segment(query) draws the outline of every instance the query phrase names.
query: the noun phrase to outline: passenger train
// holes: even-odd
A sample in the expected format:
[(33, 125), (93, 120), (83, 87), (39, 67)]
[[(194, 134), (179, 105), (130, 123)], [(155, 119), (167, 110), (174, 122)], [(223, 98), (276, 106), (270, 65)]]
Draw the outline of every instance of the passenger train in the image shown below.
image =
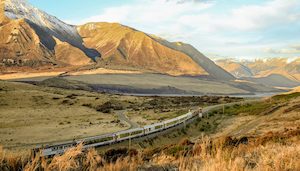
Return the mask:
[(203, 117), (202, 110), (200, 107), (199, 109), (192, 112), (191, 111), (186, 114), (179, 116), (175, 118), (158, 123), (153, 124), (144, 126), (145, 127), (131, 129), (103, 135), (86, 138), (78, 140), (71, 141), (60, 144), (49, 146), (42, 147), (34, 149), (34, 152), (41, 152), (43, 156), (53, 156), (57, 154), (61, 154), (63, 153), (68, 149), (82, 143), (84, 149), (95, 147), (103, 146), (112, 144), (127, 140), (145, 136), (159, 132), (176, 126), (182, 124), (193, 118), (198, 117), (202, 118)]

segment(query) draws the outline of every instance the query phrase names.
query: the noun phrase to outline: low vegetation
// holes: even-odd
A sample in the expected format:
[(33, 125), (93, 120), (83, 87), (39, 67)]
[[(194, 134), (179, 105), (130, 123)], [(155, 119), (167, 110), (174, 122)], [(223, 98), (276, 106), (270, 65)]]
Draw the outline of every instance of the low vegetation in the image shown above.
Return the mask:
[(126, 129), (130, 126), (116, 115), (117, 110), (126, 110), (129, 116), (135, 116), (142, 118), (141, 122), (136, 122), (141, 125), (167, 119), (186, 113), (192, 107), (211, 105), (218, 103), (224, 103), (241, 100), (240, 98), (220, 97), (158, 97), (140, 97), (116, 95), (79, 90), (79, 83), (74, 83), (69, 86), (62, 80), (58, 83), (64, 88), (49, 87), (52, 80), (48, 80), (42, 85), (37, 86), (29, 84), (3, 81), (0, 81), (0, 143), (6, 147), (31, 148), (37, 143), (54, 142), (69, 140), (102, 134)]
[[(226, 170), (300, 170), (300, 117), (299, 112), (300, 94), (289, 94), (276, 96), (256, 103), (243, 103), (218, 109), (209, 113), (209, 115), (186, 127), (163, 136), (159, 136), (150, 139), (134, 140), (129, 144), (125, 142), (107, 147), (96, 149), (82, 150), (82, 145), (69, 150), (65, 154), (46, 159), (38, 155), (32, 156), (29, 152), (22, 154), (0, 148), (0, 170), (24, 170), (28, 171), (45, 170), (109, 170), (177, 170), (217, 170), (221, 169)], [(97, 107), (101, 110), (109, 109), (110, 114), (115, 110), (127, 109), (131, 112), (136, 110), (131, 107), (138, 106), (142, 108), (136, 113), (142, 113), (153, 109), (143, 107), (152, 107), (171, 110), (175, 113), (184, 112), (185, 109), (173, 110), (177, 106), (191, 104), (191, 107), (200, 105), (205, 106), (208, 99), (204, 100), (198, 97), (190, 97), (190, 100), (180, 100), (175, 97), (151, 97), (145, 98), (127, 97), (127, 99), (118, 99), (118, 96), (111, 96), (104, 101), (101, 97), (88, 94), (84, 95), (92, 98), (93, 100), (83, 102), (79, 101), (83, 97), (78, 93), (64, 93), (60, 91), (60, 94), (48, 97), (37, 95), (31, 98), (39, 105), (50, 105), (43, 99), (49, 99), (55, 103), (60, 103), (66, 100), (80, 106), (97, 112)], [(225, 97), (211, 97), (211, 104), (239, 100)], [(85, 119), (87, 123), (92, 124), (96, 121), (102, 121), (109, 113), (94, 120)], [(67, 122), (61, 121), (57, 125), (66, 126), (74, 124), (69, 118)], [(0, 91), (11, 91), (17, 87), (2, 86)], [(91, 101), (102, 101), (98, 105)], [(55, 89), (50, 91), (59, 91)], [(113, 122), (118, 119), (114, 118)]]
[(221, 168), (224, 170), (300, 170), (300, 146), (299, 142), (300, 134), (300, 128), (292, 130), (287, 130), (280, 132), (273, 132), (257, 137), (245, 137), (241, 138), (227, 137), (222, 137), (214, 139), (203, 137), (194, 143), (186, 139), (177, 144), (151, 149), (138, 150), (122, 148), (120, 149), (112, 149), (102, 153), (99, 153), (93, 149), (86, 151), (82, 151), (82, 145), (69, 150), (63, 155), (58, 155), (50, 159), (45, 159), (38, 155), (34, 157), (13, 155), (2, 149), (0, 151), (0, 170), (24, 170), (28, 171), (47, 170), (97, 170), (101, 171), (132, 170), (149, 170), (176, 169), (189, 171), (192, 170), (218, 170)]
[[(251, 103), (240, 104), (236, 104), (232, 106), (225, 106), (224, 109), (221, 109), (213, 111), (209, 113), (209, 116), (219, 115), (223, 115), (230, 116), (241, 114), (247, 114), (256, 115), (261, 114), (265, 111), (266, 111), (272, 107), (272, 103), (271, 103), (268, 101), (263, 101), (259, 102)], [(276, 106), (275, 104), (274, 106)]]
[(287, 94), (277, 95), (272, 98), (272, 99), (277, 100), (289, 100), (300, 96), (300, 92), (295, 92), (293, 93)]

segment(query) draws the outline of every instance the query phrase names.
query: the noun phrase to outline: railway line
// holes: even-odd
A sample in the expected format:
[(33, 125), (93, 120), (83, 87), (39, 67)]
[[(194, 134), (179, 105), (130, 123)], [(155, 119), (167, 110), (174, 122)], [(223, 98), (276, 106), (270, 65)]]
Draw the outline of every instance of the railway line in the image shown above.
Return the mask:
[(166, 132), (171, 129), (175, 129), (186, 125), (191, 123), (200, 117), (200, 118), (208, 116), (209, 111), (220, 109), (227, 106), (231, 106), (237, 104), (242, 104), (251, 103), (259, 100), (246, 100), (248, 101), (237, 102), (217, 105), (206, 107), (202, 109), (200, 108), (193, 111), (190, 111), (186, 114), (177, 117), (172, 119), (150, 125), (148, 125), (141, 127), (133, 127), (127, 130), (117, 132), (113, 133), (96, 136), (86, 138), (77, 140), (64, 142), (52, 145), (40, 146), (33, 150), (35, 152), (41, 151), (42, 155), (46, 157), (64, 153), (67, 150), (82, 143), (84, 149), (92, 148), (95, 147), (106, 146), (128, 140), (144, 137), (151, 137), (155, 134), (162, 134)]

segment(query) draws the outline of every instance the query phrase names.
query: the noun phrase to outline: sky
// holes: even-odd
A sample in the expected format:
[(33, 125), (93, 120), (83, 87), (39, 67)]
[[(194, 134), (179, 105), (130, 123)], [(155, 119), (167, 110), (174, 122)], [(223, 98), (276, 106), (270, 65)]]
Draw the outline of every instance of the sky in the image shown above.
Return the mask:
[(213, 58), (228, 58), (251, 59), (273, 57), (284, 57), (291, 58), (300, 56), (300, 0), (194, 0), (83, 0), (29, 0), (33, 5), (58, 18), (70, 24), (83, 24), (89, 22), (117, 22), (134, 28), (141, 31), (159, 36), (171, 41), (180, 41), (191, 44), (207, 56)]

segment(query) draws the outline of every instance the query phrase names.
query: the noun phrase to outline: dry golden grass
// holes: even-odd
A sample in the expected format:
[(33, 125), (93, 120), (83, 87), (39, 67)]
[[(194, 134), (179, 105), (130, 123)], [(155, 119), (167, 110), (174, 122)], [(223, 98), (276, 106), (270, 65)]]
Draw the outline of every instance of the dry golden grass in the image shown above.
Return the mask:
[(56, 88), (42, 87), (27, 84), (10, 82), (0, 81), (0, 143), (5, 147), (33, 148), (38, 143), (52, 142), (70, 140), (75, 138), (79, 138), (113, 132), (129, 128), (128, 126), (122, 123), (111, 123), (117, 118), (113, 113), (107, 114), (100, 112), (90, 106), (96, 106), (101, 105), (107, 101), (117, 99), (121, 101), (124, 100), (132, 101), (136, 99), (132, 97), (108, 95), (78, 90), (68, 90)]
[(24, 78), (38, 77), (42, 77), (59, 76), (61, 74), (65, 73), (64, 72), (60, 72), (58, 71), (56, 72), (45, 72), (33, 73), (29, 73), (25, 72), (19, 73), (3, 74), (0, 74), (0, 79), (4, 80), (8, 80)]
[(235, 171), (246, 170), (266, 170), (275, 171), (300, 170), (300, 129), (296, 129), (275, 133), (271, 133), (258, 137), (250, 137), (239, 139), (228, 137), (224, 137), (216, 139), (212, 139), (207, 137), (202, 137), (197, 144), (188, 143), (187, 139), (178, 144), (183, 147), (190, 146), (182, 151), (178, 151), (176, 155), (171, 155), (166, 152), (172, 148), (172, 146), (165, 147), (160, 150), (153, 153), (150, 160), (143, 158), (149, 150), (141, 151), (137, 154), (120, 157), (113, 161), (102, 154), (98, 154), (93, 148), (83, 152), (82, 145), (69, 150), (65, 154), (56, 156), (51, 159), (44, 159), (38, 155), (31, 158), (27, 155), (23, 156), (17, 155), (10, 155), (0, 147), (0, 170), (16, 170), (35, 171), (40, 170), (53, 171), (78, 170), (101, 171), (142, 170), (146, 168), (156, 169), (161, 168), (167, 169), (176, 168), (183, 171), (202, 170), (210, 171), (221, 170)]

